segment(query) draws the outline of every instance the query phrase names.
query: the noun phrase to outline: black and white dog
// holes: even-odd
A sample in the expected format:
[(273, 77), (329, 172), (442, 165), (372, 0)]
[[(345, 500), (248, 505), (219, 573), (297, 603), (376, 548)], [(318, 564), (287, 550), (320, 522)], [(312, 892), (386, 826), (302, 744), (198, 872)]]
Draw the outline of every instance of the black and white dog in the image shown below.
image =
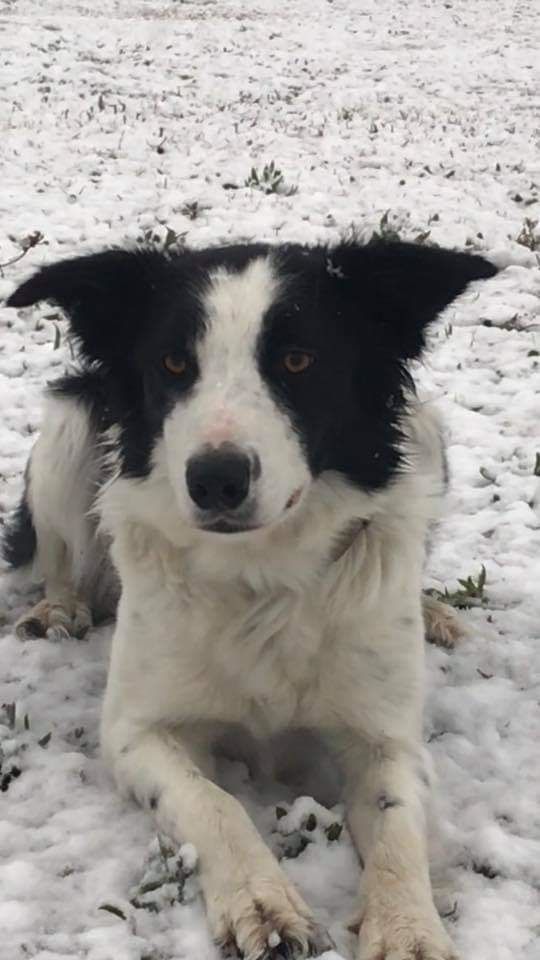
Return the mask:
[[(421, 353), (427, 326), (472, 281), (495, 275), (495, 267), (480, 257), (400, 243), (352, 244), (323, 247), (250, 245), (178, 252), (168, 256), (153, 250), (113, 250), (46, 266), (15, 291), (7, 303), (16, 308), (51, 299), (65, 310), (80, 350), (81, 368), (50, 387), (43, 427), (30, 459), (25, 495), (5, 539), (5, 555), (16, 566), (34, 559), (45, 584), (45, 599), (18, 624), (21, 634), (83, 633), (120, 593), (101, 733), (104, 751), (120, 787), (151, 809), (160, 829), (174, 839), (196, 844), (210, 928), (219, 943), (233, 943), (248, 960), (284, 955), (304, 956), (325, 946), (309, 910), (256, 831), (241, 805), (214, 783), (213, 749), (227, 729), (245, 728), (256, 742), (277, 742), (283, 730), (314, 731), (337, 755), (344, 776), (349, 828), (364, 864), (359, 913), (360, 960), (448, 960), (456, 955), (431, 901), (423, 806), (427, 780), (422, 740), (424, 630), (421, 591), (426, 535), (445, 487), (444, 457), (435, 413), (416, 399), (407, 363)], [(428, 622), (442, 613), (427, 600)]]

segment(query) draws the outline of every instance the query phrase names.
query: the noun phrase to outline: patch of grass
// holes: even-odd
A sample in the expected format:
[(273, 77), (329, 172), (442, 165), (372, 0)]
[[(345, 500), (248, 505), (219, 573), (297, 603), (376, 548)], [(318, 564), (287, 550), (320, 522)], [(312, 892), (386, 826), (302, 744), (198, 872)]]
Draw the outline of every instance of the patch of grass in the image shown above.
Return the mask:
[(458, 579), (460, 588), (454, 591), (449, 591), (446, 587), (443, 592), (434, 588), (426, 590), (427, 594), (453, 607), (460, 609), (469, 609), (475, 607), (482, 607), (487, 605), (488, 600), (485, 594), (485, 587), (487, 578), (485, 566), (482, 565), (480, 572), (476, 579), (472, 575), (464, 579)]

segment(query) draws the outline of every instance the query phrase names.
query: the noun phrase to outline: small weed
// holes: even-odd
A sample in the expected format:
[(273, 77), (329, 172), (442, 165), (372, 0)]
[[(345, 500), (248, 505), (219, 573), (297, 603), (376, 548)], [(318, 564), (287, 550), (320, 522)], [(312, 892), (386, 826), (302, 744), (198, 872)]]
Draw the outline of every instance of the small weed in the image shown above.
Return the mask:
[(18, 778), (21, 774), (21, 768), (14, 764), (9, 765), (5, 770), (1, 758), (0, 761), (0, 792), (6, 792), (14, 779)]
[(479, 468), (479, 472), (483, 479), (490, 483), (494, 483), (496, 479), (496, 475), (494, 475), (487, 467), (482, 466)]
[(448, 921), (454, 922), (458, 919), (459, 913), (457, 901), (454, 901), (453, 905), (445, 912), (441, 913), (441, 916)]
[(108, 912), (121, 919), (126, 920), (127, 918), (121, 909), (112, 904), (104, 903), (99, 906), (98, 909)]
[[(0, 712), (0, 792), (6, 792), (13, 781), (21, 775), (22, 769), (18, 762), (20, 752), (24, 748), (24, 744), (17, 743), (17, 726), (19, 726), (17, 715), (16, 703), (3, 703)], [(24, 730), (29, 730), (28, 714), (24, 714), (23, 722)], [(5, 737), (6, 743), (4, 750), (1, 744)]]
[(185, 204), (181, 209), (181, 213), (189, 219), (193, 221), (198, 217), (201, 211), (198, 201), (193, 201)]
[(310, 842), (308, 838), (299, 833), (291, 835), (290, 842), (283, 850), (282, 855), (283, 859), (296, 859), (306, 848)]
[(145, 229), (137, 238), (137, 242), (146, 246), (153, 246), (158, 248), (165, 253), (172, 252), (184, 248), (187, 232), (179, 233), (165, 223), (159, 226)]
[(382, 241), (400, 241), (402, 238), (400, 234), (390, 222), (390, 215), (391, 211), (387, 210), (381, 217), (377, 229), (373, 231), (372, 235), (369, 241), (370, 243), (374, 243)]
[(155, 913), (159, 912), (164, 906), (187, 902), (192, 899), (196, 890), (185, 887), (196, 868), (196, 857), (194, 849), (187, 844), (176, 850), (159, 836), (144, 872), (141, 882), (133, 892), (130, 901), (132, 907)]
[(43, 234), (39, 231), (35, 231), (20, 239), (10, 235), (9, 239), (20, 248), (21, 252), (14, 257), (0, 264), (0, 276), (3, 276), (3, 268), (13, 265), (25, 257), (29, 250), (41, 243), (46, 242)]
[(536, 452), (535, 462), (533, 472), (534, 476), (540, 477), (540, 452)]
[(527, 217), (524, 221), (524, 223), (520, 232), (515, 241), (533, 252), (540, 248), (540, 235), (537, 230), (538, 225), (538, 221)]
[(454, 591), (450, 591), (446, 588), (443, 592), (434, 588), (426, 591), (426, 593), (441, 601), (459, 609), (468, 609), (474, 607), (484, 606), (488, 603), (485, 595), (486, 571), (483, 564), (477, 578), (470, 576), (465, 579), (458, 579), (461, 588)]
[(330, 825), (325, 831), (326, 836), (329, 842), (333, 842), (337, 841), (340, 837), (343, 829), (343, 824), (339, 822), (335, 822)]
[(15, 728), (16, 722), (16, 702), (10, 703), (4, 703), (2, 706), (2, 710), (5, 717), (5, 721), (0, 715), (0, 723), (4, 721), (9, 729), (12, 730)]
[(494, 879), (500, 876), (499, 872), (490, 864), (486, 862), (481, 862), (473, 861), (472, 866), (472, 870), (476, 873), (481, 875), (490, 880)]
[(278, 805), (275, 809), (276, 819), (278, 823), (277, 830), (274, 834), (277, 858), (295, 859), (305, 850), (308, 844), (324, 842), (324, 840), (330, 843), (336, 842), (340, 838), (343, 828), (343, 823), (338, 820), (325, 821), (324, 815), (320, 817), (311, 812), (304, 816), (299, 824), (293, 826), (290, 822), (284, 824), (284, 819), (291, 812), (284, 807)]
[(267, 163), (260, 172), (256, 167), (252, 167), (250, 174), (244, 183), (245, 186), (257, 189), (268, 195), (274, 193), (289, 196), (297, 192), (298, 187), (287, 187), (284, 181), (284, 177), (282, 171), (276, 167), (275, 162), (271, 161), (268, 165)]

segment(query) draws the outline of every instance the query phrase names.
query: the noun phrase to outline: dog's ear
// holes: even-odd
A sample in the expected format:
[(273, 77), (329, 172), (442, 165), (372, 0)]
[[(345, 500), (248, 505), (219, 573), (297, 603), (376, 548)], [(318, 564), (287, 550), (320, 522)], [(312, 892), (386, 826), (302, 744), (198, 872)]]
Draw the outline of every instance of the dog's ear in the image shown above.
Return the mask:
[(151, 299), (161, 272), (166, 269), (167, 259), (157, 252), (145, 250), (109, 250), (104, 252), (61, 261), (44, 267), (17, 288), (7, 300), (7, 305), (13, 307), (26, 307), (43, 300), (51, 301), (59, 305), (66, 313), (73, 333), (80, 345), (82, 353), (89, 359), (111, 367), (128, 357), (149, 314)]
[(368, 312), (372, 321), (385, 327), (385, 333), (395, 345), (400, 357), (406, 359), (417, 357), (422, 351), (427, 325), (473, 281), (494, 276), (498, 270), (493, 264), (479, 256), (415, 244), (382, 241), (362, 246), (352, 243), (343, 244), (330, 251), (327, 269), (337, 285), (342, 282), (345, 296), (357, 300), (359, 310)]

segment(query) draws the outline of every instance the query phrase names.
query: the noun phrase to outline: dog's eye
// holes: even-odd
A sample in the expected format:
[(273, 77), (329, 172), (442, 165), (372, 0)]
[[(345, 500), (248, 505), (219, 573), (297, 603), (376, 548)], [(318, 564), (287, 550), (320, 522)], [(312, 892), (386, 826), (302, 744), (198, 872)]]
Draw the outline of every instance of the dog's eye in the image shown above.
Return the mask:
[(169, 373), (175, 376), (181, 376), (186, 373), (188, 365), (185, 357), (170, 355), (166, 355), (163, 359), (163, 365)]
[(292, 374), (302, 373), (312, 365), (315, 359), (316, 358), (312, 354), (302, 351), (293, 350), (286, 353), (283, 358), (283, 364), (287, 371)]

